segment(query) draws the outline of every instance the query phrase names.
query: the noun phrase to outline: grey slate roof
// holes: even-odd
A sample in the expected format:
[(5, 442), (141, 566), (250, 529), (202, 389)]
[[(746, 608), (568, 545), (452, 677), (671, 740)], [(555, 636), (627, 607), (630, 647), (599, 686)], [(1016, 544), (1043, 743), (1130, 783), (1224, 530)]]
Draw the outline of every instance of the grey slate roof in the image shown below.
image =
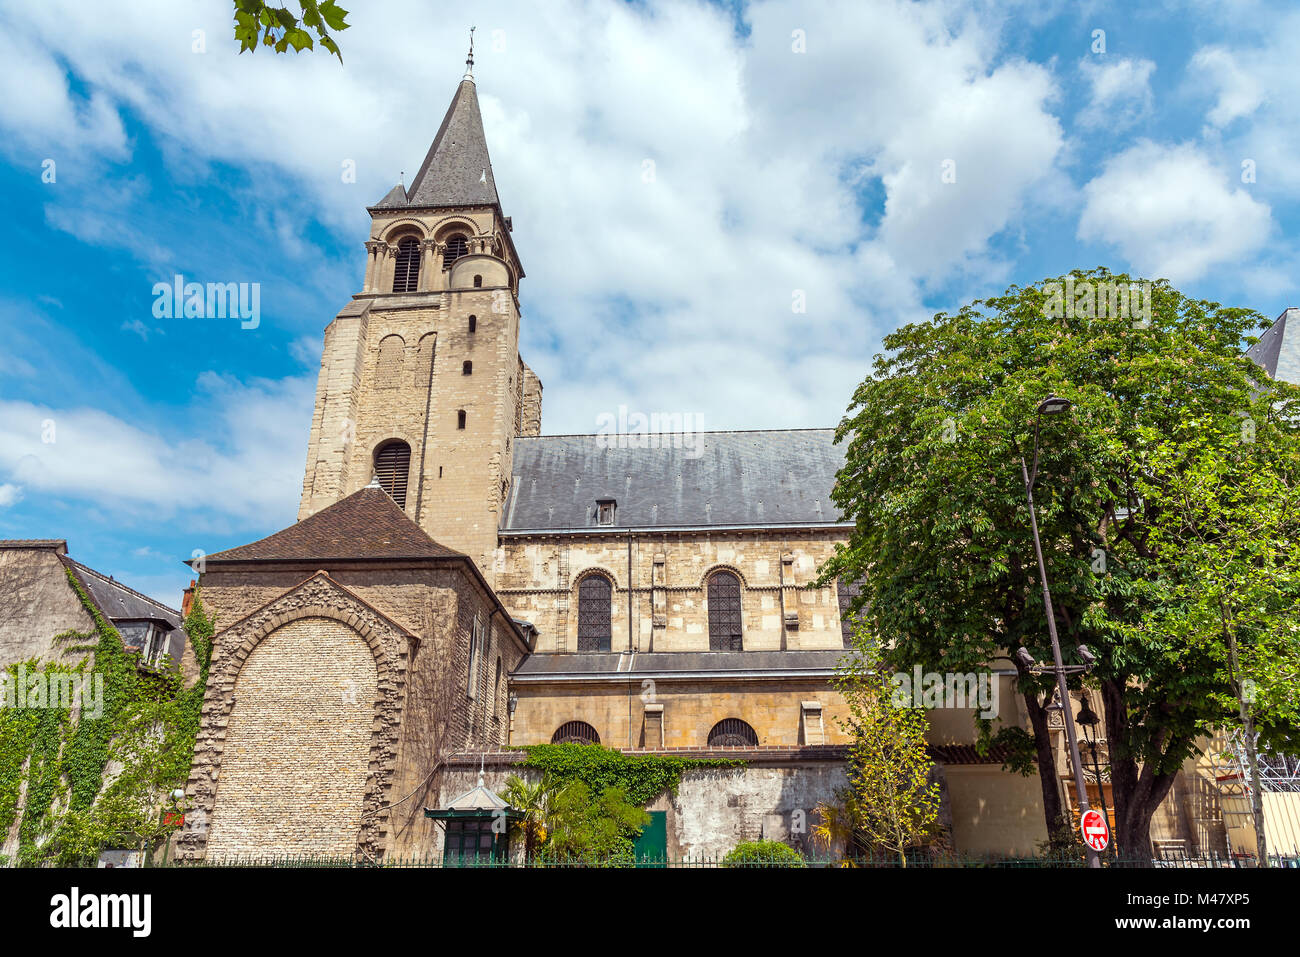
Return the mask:
[[(405, 194), (406, 206), (500, 205), (493, 176), (474, 83), (468, 78), (459, 85), (423, 163)], [(390, 205), (391, 192), (380, 205)]]
[(512, 488), (503, 519), (502, 532), (596, 529), (596, 499), (616, 499), (614, 527), (817, 525), (840, 522), (840, 514), (830, 498), (837, 470), (844, 464), (844, 446), (834, 445), (832, 429), (696, 433), (689, 448), (679, 435), (598, 435), (517, 437)]
[(565, 679), (614, 677), (620, 680), (625, 677), (696, 675), (742, 676), (747, 674), (806, 673), (811, 677), (823, 677), (835, 670), (844, 652), (837, 649), (823, 650), (712, 652), (596, 653), (549, 653), (533, 654), (524, 660), (512, 677), (527, 680)]
[(1300, 308), (1290, 307), (1281, 314), (1270, 329), (1264, 332), (1259, 341), (1247, 350), (1246, 355), (1264, 369), (1272, 379), (1285, 381), (1300, 385)]
[(180, 627), (182, 617), (179, 611), (164, 605), (70, 558), (65, 559), (98, 608), (111, 620), (139, 620), (150, 619), (165, 622), (175, 628)]
[(403, 185), (399, 183), (392, 188), (376, 206), (380, 208), (389, 207), (404, 207), (408, 205), (407, 200), (407, 195)]

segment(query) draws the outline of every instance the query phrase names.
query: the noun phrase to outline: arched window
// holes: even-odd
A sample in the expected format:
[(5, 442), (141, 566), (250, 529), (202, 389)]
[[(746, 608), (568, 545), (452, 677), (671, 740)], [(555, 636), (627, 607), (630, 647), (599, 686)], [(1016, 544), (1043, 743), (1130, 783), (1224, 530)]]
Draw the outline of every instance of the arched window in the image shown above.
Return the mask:
[(466, 427), (467, 414), (465, 410), (458, 410), (458, 429), (465, 429)]
[(473, 278), (473, 288), (481, 288), (483, 283), (483, 277), (480, 275), (475, 275)]
[(468, 318), (468, 331), (473, 334), (476, 330), (476, 324), (477, 320), (475, 315), (470, 315)]
[(428, 333), (419, 340), (418, 351), (418, 359), (417, 380), (420, 388), (427, 388), (429, 384), (434, 360), (436, 337), (434, 333)]
[(707, 593), (710, 651), (742, 651), (742, 613), (740, 581), (736, 575), (727, 571), (717, 571), (708, 580)]
[(458, 259), (467, 255), (469, 253), (467, 239), (462, 235), (455, 235), (448, 239), (446, 245), (443, 258), (443, 262), (444, 268), (449, 267)]
[(577, 651), (582, 652), (610, 652), (612, 639), (611, 582), (604, 575), (594, 574), (583, 578), (579, 585), (578, 605), (579, 609)]
[(463, 375), (467, 376), (472, 374), (472, 361), (467, 360), (463, 362), (462, 369)]
[(759, 743), (757, 734), (753, 728), (743, 720), (732, 718), (728, 718), (717, 723), (709, 732), (707, 743), (708, 747), (757, 747)]
[(380, 341), (376, 375), (378, 388), (396, 388), (400, 386), (403, 368), (404, 350), (405, 343), (401, 337), (394, 334), (385, 337)]
[(374, 459), (375, 472), (381, 486), (393, 499), (399, 507), (405, 508), (411, 450), (409, 445), (403, 441), (396, 440), (384, 444), (376, 451)]
[(420, 245), (418, 240), (412, 237), (406, 237), (399, 241), (395, 262), (393, 292), (414, 292), (418, 290), (418, 282), (420, 262)]
[(584, 722), (575, 720), (566, 723), (556, 730), (551, 739), (552, 744), (572, 743), (589, 744), (599, 744), (600, 740), (596, 730), (590, 725)]

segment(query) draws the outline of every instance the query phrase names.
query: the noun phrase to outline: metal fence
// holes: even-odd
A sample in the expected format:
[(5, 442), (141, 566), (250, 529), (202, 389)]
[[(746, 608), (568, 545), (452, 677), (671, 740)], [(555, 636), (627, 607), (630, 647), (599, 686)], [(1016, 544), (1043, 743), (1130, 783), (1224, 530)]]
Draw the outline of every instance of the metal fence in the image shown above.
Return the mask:
[[(731, 863), (720, 857), (690, 857), (679, 859), (554, 860), (546, 859), (501, 861), (485, 857), (444, 859), (440, 856), (388, 856), (377, 860), (358, 855), (341, 857), (254, 855), (199, 862), (169, 863), (174, 867), (317, 868), (471, 868), (475, 869), (546, 868), (552, 869), (593, 868), (712, 868), (725, 867), (794, 868), (919, 868), (926, 869), (949, 868), (1083, 868), (1087, 863), (1082, 856), (1057, 856), (1021, 858), (963, 855), (910, 855), (905, 864), (897, 856), (859, 857), (810, 857)], [(1218, 855), (1165, 854), (1156, 859), (1117, 858), (1112, 855), (1103, 855), (1103, 866), (1109, 868), (1182, 868), (1223, 869), (1256, 868), (1255, 858)], [(1270, 856), (1270, 867), (1300, 869), (1300, 856)]]

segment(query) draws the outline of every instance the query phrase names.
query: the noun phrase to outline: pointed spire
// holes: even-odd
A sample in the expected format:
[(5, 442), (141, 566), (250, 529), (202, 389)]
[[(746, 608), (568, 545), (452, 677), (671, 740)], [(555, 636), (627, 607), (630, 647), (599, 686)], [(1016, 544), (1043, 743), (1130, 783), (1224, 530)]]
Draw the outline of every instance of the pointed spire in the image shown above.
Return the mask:
[(407, 206), (501, 205), (496, 189), (474, 82), (468, 73), (460, 84), (444, 117), (426, 157), (405, 193)]
[(407, 195), (404, 187), (400, 182), (392, 188), (377, 205), (379, 207), (401, 207), (407, 205)]
[(466, 63), (467, 68), (463, 80), (473, 81), (473, 67), (474, 63), (473, 52), (473, 35), (476, 27), (472, 26), (470, 32), (470, 38), (469, 51)]

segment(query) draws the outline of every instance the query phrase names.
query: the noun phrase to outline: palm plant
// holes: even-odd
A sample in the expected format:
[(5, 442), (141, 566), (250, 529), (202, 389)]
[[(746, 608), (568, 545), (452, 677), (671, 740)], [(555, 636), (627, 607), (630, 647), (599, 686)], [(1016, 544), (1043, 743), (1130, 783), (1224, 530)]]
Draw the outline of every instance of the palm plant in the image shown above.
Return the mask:
[(544, 844), (552, 828), (552, 802), (558, 786), (547, 775), (531, 783), (517, 776), (511, 776), (506, 782), (501, 795), (512, 807), (524, 815), (518, 824), (524, 835), (526, 860), (532, 860), (537, 849)]

